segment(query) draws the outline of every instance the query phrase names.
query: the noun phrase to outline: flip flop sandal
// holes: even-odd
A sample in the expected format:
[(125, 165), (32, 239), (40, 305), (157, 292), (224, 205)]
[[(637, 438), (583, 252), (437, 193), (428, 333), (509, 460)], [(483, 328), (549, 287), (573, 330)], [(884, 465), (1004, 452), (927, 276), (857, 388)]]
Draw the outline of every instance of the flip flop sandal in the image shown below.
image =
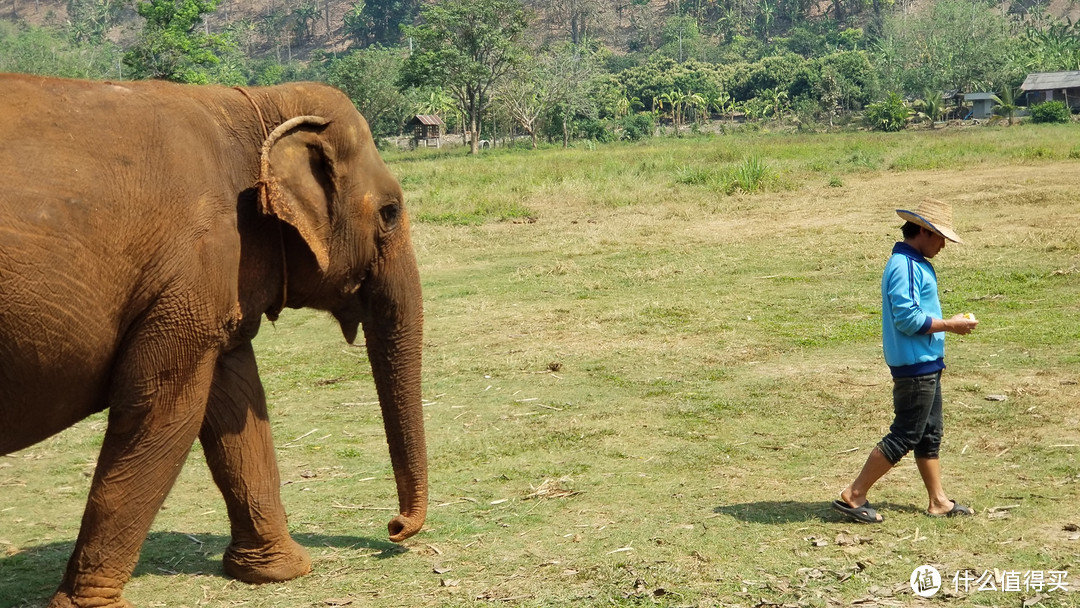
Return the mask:
[(967, 517), (974, 516), (975, 512), (972, 508), (953, 501), (954, 505), (950, 511), (944, 513), (938, 514), (927, 512), (928, 516), (937, 518), (948, 517)]
[(831, 505), (833, 509), (841, 513), (852, 520), (861, 523), (875, 524), (882, 523), (883, 519), (878, 519), (878, 514), (868, 501), (859, 507), (852, 507), (842, 500), (833, 500)]

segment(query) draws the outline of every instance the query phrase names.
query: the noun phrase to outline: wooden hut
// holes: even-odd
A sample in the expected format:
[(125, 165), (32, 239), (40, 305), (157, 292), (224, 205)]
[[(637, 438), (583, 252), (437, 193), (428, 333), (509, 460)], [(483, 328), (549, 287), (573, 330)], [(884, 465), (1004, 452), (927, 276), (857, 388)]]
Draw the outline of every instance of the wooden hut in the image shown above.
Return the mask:
[(441, 141), (442, 129), (445, 123), (436, 115), (415, 115), (409, 122), (407, 126), (411, 128), (413, 132), (413, 141), (414, 147), (418, 147), (422, 145), (426, 147), (434, 146), (438, 148), (441, 147)]
[(1072, 109), (1080, 108), (1080, 71), (1064, 71), (1062, 72), (1030, 73), (1021, 86), (1021, 90), (1025, 93), (1027, 105), (1032, 105), (1046, 101), (1056, 100), (1063, 101)]

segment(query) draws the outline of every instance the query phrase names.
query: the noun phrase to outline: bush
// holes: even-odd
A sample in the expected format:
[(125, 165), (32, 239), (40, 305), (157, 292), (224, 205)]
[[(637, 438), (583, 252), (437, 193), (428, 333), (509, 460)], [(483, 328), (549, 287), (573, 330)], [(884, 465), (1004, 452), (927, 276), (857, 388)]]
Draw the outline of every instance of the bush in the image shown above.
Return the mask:
[(652, 115), (647, 113), (637, 113), (639, 114), (627, 115), (620, 120), (620, 125), (623, 130), (622, 138), (629, 141), (639, 141), (651, 137), (655, 127), (653, 120)]
[(904, 128), (911, 111), (897, 92), (890, 92), (884, 100), (869, 104), (864, 113), (864, 120), (871, 129), (889, 132), (899, 131)]
[(574, 127), (574, 131), (578, 138), (592, 140), (602, 143), (607, 143), (614, 140), (614, 134), (607, 122), (601, 119), (586, 118), (575, 121)]
[(1062, 101), (1054, 100), (1031, 106), (1029, 112), (1033, 123), (1066, 123), (1070, 121), (1071, 117), (1071, 113), (1069, 107)]

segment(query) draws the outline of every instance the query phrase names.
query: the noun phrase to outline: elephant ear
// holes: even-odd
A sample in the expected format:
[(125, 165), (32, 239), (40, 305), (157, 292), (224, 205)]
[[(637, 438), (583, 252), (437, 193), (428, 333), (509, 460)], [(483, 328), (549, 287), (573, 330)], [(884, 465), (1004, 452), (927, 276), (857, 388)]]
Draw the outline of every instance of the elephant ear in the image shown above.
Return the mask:
[(295, 228), (313, 253), (321, 271), (325, 272), (329, 264), (330, 204), (334, 194), (333, 163), (333, 151), (320, 133), (330, 120), (316, 116), (297, 116), (278, 126), (266, 139), (262, 147), (260, 165), (260, 202), (263, 213), (273, 215)]

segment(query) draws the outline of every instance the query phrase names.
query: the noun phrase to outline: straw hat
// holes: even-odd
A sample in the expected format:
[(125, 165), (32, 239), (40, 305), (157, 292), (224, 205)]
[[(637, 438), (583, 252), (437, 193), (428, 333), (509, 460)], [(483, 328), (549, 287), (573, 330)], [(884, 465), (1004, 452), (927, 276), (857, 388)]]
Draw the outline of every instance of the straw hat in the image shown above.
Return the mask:
[(950, 204), (936, 199), (927, 198), (923, 200), (915, 211), (897, 209), (896, 213), (902, 218), (930, 230), (955, 243), (964, 243), (954, 231), (952, 225), (952, 210)]

